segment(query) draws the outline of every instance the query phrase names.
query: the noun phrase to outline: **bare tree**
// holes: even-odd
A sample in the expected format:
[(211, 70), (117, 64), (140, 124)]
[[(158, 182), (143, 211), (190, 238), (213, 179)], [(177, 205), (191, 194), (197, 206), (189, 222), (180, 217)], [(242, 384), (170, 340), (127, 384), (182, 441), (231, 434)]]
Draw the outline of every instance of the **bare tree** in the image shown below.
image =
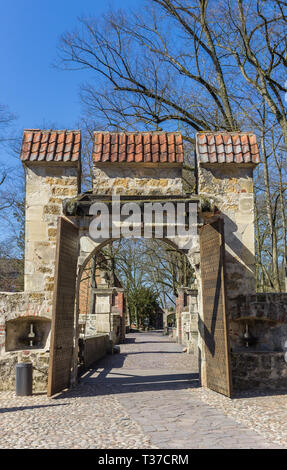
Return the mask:
[[(145, 14), (133, 14), (128, 16), (122, 13), (110, 14), (101, 22), (97, 19), (81, 20), (83, 33), (74, 33), (63, 36), (60, 47), (62, 63), (69, 68), (86, 68), (94, 71), (104, 79), (100, 86), (89, 83), (83, 86), (82, 98), (90, 116), (100, 116), (107, 126), (122, 130), (141, 127), (161, 130), (169, 121), (184, 130), (185, 138), (193, 143), (192, 131), (206, 129), (217, 129), (236, 130), (238, 127), (232, 107), (231, 98), (232, 76), (225, 73), (215, 40), (207, 21), (204, 2), (192, 2), (193, 7), (184, 6), (181, 2), (152, 0)], [(174, 41), (173, 35), (168, 34), (168, 28), (172, 30), (182, 40)]]
[[(287, 129), (286, 100), (286, 52), (287, 2), (280, 0), (153, 0), (149, 0), (141, 11), (127, 12), (111, 12), (102, 18), (83, 18), (80, 23), (81, 30), (63, 36), (60, 46), (61, 63), (68, 69), (84, 68), (92, 79), (82, 87), (82, 99), (89, 137), (95, 124), (109, 130), (168, 130), (172, 127), (180, 130), (188, 143), (194, 145), (194, 132), (204, 130), (220, 130), (233, 131), (254, 129), (260, 141), (262, 162), (256, 174), (256, 211), (257, 282), (259, 289), (283, 290), (282, 277), (284, 262), (286, 271), (286, 214), (285, 209)], [(187, 182), (192, 189), (192, 181)]]
[(286, 95), (287, 91), (286, 72), (287, 61), (286, 54), (287, 3), (280, 0), (258, 0), (251, 2), (237, 0), (237, 2), (228, 1), (228, 23), (229, 34), (225, 35), (225, 41), (218, 46), (232, 54), (241, 73), (246, 82), (263, 98), (273, 114), (281, 128), (286, 148), (287, 146), (287, 126)]
[[(9, 111), (7, 107), (1, 104), (0, 105), (0, 146), (2, 143), (2, 145), (9, 140), (5, 134), (5, 132), (12, 121), (13, 121), (14, 117)], [(7, 173), (7, 172), (6, 168), (2, 165), (2, 167), (0, 167), (0, 188), (4, 183), (6, 179)], [(5, 193), (1, 195), (0, 211), (5, 209), (9, 207), (9, 203), (5, 197)], [(4, 200), (3, 198), (4, 195)]]
[(0, 143), (6, 142), (6, 141), (10, 140), (4, 132), (8, 129), (7, 128), (15, 118), (15, 116), (9, 111), (8, 107), (2, 104), (0, 104)]
[(129, 291), (137, 291), (142, 286), (152, 289), (157, 295), (163, 308), (167, 308), (168, 305), (175, 304), (175, 298), (177, 295), (177, 288), (184, 286), (190, 287), (194, 281), (194, 271), (185, 255), (161, 241), (156, 239), (150, 240), (138, 239), (134, 241), (122, 239), (109, 245), (103, 249), (104, 258), (110, 268), (110, 272), (109, 277), (113, 286), (115, 274), (120, 279), (124, 287)]

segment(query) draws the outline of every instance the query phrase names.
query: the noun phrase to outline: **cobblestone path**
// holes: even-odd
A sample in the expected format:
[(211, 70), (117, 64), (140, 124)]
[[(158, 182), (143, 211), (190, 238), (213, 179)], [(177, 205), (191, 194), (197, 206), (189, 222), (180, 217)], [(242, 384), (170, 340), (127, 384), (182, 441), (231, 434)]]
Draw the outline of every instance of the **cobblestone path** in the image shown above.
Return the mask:
[(43, 394), (30, 397), (16, 397), (10, 392), (0, 392), (0, 448), (7, 448), (158, 448), (162, 449), (173, 448), (266, 448), (287, 447), (286, 425), (287, 415), (286, 396), (241, 397), (233, 401), (199, 387), (196, 361), (193, 356), (182, 353), (182, 347), (172, 342), (160, 333), (149, 333), (128, 334), (126, 343), (121, 346), (121, 353), (107, 357), (98, 362), (97, 368), (85, 373), (77, 387), (50, 399)]

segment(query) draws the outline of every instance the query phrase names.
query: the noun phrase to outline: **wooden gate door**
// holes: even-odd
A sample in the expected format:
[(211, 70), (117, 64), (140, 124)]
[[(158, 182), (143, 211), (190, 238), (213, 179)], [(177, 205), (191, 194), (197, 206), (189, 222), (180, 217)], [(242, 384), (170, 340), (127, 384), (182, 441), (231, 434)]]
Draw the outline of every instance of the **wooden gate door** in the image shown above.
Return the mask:
[(61, 391), (69, 386), (73, 355), (74, 341), (74, 310), (76, 283), (78, 252), (78, 228), (71, 222), (67, 219), (60, 217), (58, 221), (55, 275), (55, 281), (53, 303), (49, 366), (48, 379), (48, 396), (51, 396)]
[(212, 223), (204, 225), (200, 230), (201, 277), (202, 287), (204, 345), (206, 364), (206, 371), (207, 387), (226, 396), (231, 397), (232, 391), (232, 384), (230, 362), (230, 354), (228, 332), (228, 319), (226, 309), (226, 301), (224, 273), (225, 267), (224, 228), (224, 224), (223, 220), (219, 219)]

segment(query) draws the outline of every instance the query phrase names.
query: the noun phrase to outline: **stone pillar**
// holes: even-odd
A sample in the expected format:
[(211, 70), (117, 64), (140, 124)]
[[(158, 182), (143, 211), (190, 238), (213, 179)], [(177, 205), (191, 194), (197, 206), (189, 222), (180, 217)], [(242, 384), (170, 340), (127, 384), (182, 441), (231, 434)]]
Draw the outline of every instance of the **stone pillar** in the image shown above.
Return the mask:
[(254, 206), (253, 183), (253, 166), (231, 165), (227, 164), (219, 167), (211, 166), (199, 166), (199, 191), (213, 201), (223, 215), (224, 221), (226, 261), (226, 283), (228, 297), (234, 297), (243, 292), (250, 293), (255, 292), (255, 248), (254, 225)]
[(112, 316), (111, 307), (111, 301), (112, 289), (109, 288), (103, 289), (96, 288), (94, 292), (96, 296), (95, 309), (95, 315), (96, 327), (97, 333), (105, 333), (109, 334), (112, 329), (112, 325), (111, 314)]
[(181, 340), (180, 339), (181, 344), (187, 347), (187, 352), (198, 355), (198, 312), (197, 299), (198, 293), (197, 289), (193, 289), (188, 287), (177, 288), (178, 295), (176, 301), (178, 324), (180, 327), (180, 331), (178, 331), (178, 336)]
[(177, 342), (181, 344), (182, 342), (182, 313), (184, 306), (184, 292), (182, 289), (178, 289), (178, 295), (176, 299), (176, 338)]
[(259, 160), (259, 154), (255, 136), (251, 134), (198, 134), (197, 139), (198, 171), (198, 194), (216, 206), (224, 219), (226, 262), (226, 277), (227, 297), (231, 299), (242, 293), (255, 293), (255, 251), (253, 171)]
[(52, 292), (54, 287), (54, 276), (57, 224), (58, 218), (62, 213), (62, 203), (64, 199), (77, 196), (80, 190), (80, 131), (48, 131), (30, 130), (24, 132), (21, 156), (25, 171), (26, 185), (26, 196), (25, 209), (26, 213), (25, 224), (25, 260), (24, 277), (25, 291), (36, 292)]
[[(197, 155), (198, 193), (201, 198), (203, 211), (201, 215), (206, 222), (211, 221), (213, 215), (209, 210), (209, 206), (218, 209), (216, 214), (224, 218), (226, 265), (226, 290), (228, 315), (231, 310), (235, 298), (242, 293), (250, 294), (254, 293), (256, 288), (255, 277), (255, 246), (254, 223), (254, 205), (253, 172), (259, 161), (259, 153), (255, 135), (251, 134), (239, 133), (203, 133), (197, 135), (196, 150)], [(198, 313), (203, 316), (201, 307)]]

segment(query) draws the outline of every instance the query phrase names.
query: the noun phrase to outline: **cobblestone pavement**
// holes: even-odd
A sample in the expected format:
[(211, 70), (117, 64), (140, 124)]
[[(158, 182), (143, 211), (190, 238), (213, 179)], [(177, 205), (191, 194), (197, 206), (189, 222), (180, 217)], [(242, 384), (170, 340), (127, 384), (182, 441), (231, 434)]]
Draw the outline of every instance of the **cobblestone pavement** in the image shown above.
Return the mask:
[(28, 397), (15, 397), (13, 393), (0, 392), (0, 448), (72, 448), (97, 449), (124, 448), (151, 448), (150, 437), (146, 435), (114, 396), (104, 395), (98, 395), (98, 386), (81, 385), (71, 392), (61, 394), (58, 398), (50, 399), (43, 395)]
[(286, 397), (282, 396), (241, 397), (232, 400), (210, 391), (199, 387), (196, 361), (194, 357), (181, 352), (182, 348), (159, 333), (128, 334), (126, 343), (121, 346), (121, 353), (107, 357), (98, 362), (97, 368), (86, 373), (77, 387), (51, 399), (42, 394), (31, 397), (16, 397), (10, 392), (0, 392), (0, 448), (6, 448), (163, 448), (270, 448), (287, 447), (286, 425), (287, 415)]
[(287, 448), (287, 395), (267, 393), (257, 394), (255, 396), (251, 393), (243, 393), (238, 397), (231, 400), (210, 390), (200, 388), (196, 390), (191, 390), (192, 394), (202, 401), (210, 405), (240, 423), (255, 431), (271, 442), (275, 448)]

